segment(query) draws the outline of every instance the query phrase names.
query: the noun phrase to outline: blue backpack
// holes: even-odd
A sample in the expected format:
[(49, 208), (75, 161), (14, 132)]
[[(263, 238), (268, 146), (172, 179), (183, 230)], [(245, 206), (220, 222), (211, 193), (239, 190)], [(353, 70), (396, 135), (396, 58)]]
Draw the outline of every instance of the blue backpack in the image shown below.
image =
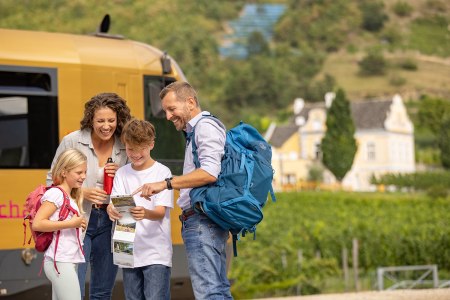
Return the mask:
[[(253, 233), (256, 239), (256, 225), (262, 221), (263, 217), (262, 209), (266, 202), (270, 192), (272, 201), (276, 200), (272, 187), (273, 169), (271, 164), (272, 152), (271, 147), (258, 132), (255, 128), (241, 121), (237, 126), (229, 130), (226, 135), (225, 152), (221, 162), (221, 171), (215, 183), (191, 189), (190, 195), (192, 207), (199, 213), (203, 213), (223, 229), (232, 232), (234, 256), (237, 256), (236, 243), (240, 236), (244, 236), (248, 232)], [(195, 140), (195, 126), (188, 138), (192, 143), (192, 151), (196, 168), (200, 168)], [(202, 118), (209, 118), (215, 120), (222, 128), (226, 127), (214, 116), (205, 114)]]

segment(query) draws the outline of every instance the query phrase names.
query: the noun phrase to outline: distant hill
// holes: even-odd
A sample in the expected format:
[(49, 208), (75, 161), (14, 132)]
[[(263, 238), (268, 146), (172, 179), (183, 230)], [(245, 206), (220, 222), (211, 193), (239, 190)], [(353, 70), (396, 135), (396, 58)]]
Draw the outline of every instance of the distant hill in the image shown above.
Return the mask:
[[(400, 93), (406, 99), (416, 99), (421, 95), (426, 94), (450, 99), (450, 2), (442, 0), (405, 0), (363, 1), (339, 0), (335, 1), (298, 1), (299, 4), (292, 8), (279, 25), (278, 32), (279, 41), (287, 41), (292, 44), (299, 44), (305, 41), (315, 49), (326, 53), (322, 68), (314, 79), (318, 80), (328, 74), (334, 77), (337, 85), (345, 89), (350, 99), (389, 95)], [(373, 76), (361, 76), (359, 64), (368, 52), (375, 50), (381, 52), (387, 62), (384, 74)], [(380, 22), (382, 26), (376, 27)]]
[[(10, 28), (67, 32), (84, 34), (94, 32), (104, 14), (109, 13), (112, 19), (111, 33), (148, 43), (165, 50), (178, 61), (190, 81), (198, 90), (205, 108), (211, 108), (229, 125), (241, 119), (249, 121), (261, 129), (268, 124), (260, 117), (282, 118), (296, 97), (319, 101), (324, 92), (337, 85), (345, 89), (350, 100), (400, 93), (405, 100), (414, 99), (424, 94), (450, 99), (450, 36), (448, 27), (450, 22), (450, 0), (325, 0), (321, 1), (301, 0), (257, 1), (263, 3), (285, 4), (288, 8), (274, 28), (274, 40), (269, 44), (271, 52), (257, 53), (245, 60), (220, 59), (219, 47), (229, 21), (237, 19), (245, 4), (254, 4), (255, 1), (188, 0), (82, 1), (48, 1), (2, 0), (0, 4), (0, 28)], [(386, 61), (386, 67), (383, 75), (361, 77), (359, 63), (372, 49), (380, 49)], [(373, 23), (377, 24), (376, 16), (381, 17), (384, 26), (373, 31)], [(327, 82), (321, 83), (326, 74), (333, 76)], [(379, 3), (383, 4), (379, 12), (375, 14)], [(371, 13), (365, 16), (365, 9)]]

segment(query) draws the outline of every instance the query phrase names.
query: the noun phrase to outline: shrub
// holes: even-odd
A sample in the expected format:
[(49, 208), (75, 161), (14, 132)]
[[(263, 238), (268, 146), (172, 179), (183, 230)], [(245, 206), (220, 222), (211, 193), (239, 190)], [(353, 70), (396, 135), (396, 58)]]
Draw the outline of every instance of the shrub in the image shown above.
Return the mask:
[(418, 69), (417, 64), (415, 60), (411, 58), (408, 58), (401, 61), (400, 60), (399, 67), (400, 67), (405, 70), (412, 71), (416, 71)]
[(385, 29), (382, 35), (382, 39), (386, 42), (393, 46), (401, 44), (402, 40), (402, 36), (398, 29), (395, 27), (390, 27)]
[(405, 84), (407, 82), (405, 78), (397, 74), (392, 74), (389, 80), (390, 85), (395, 86), (401, 86)]
[(323, 180), (323, 175), (324, 169), (322, 165), (317, 163), (310, 166), (308, 173), (308, 181), (317, 182), (322, 182)]
[(403, 17), (410, 16), (413, 10), (412, 6), (408, 3), (403, 1), (399, 1), (394, 4), (393, 9), (394, 13), (398, 16)]
[(385, 59), (381, 51), (371, 51), (358, 63), (360, 67), (360, 74), (363, 75), (371, 76), (376, 75), (381, 75), (385, 74), (387, 64)]
[(448, 194), (447, 188), (445, 186), (441, 185), (434, 185), (427, 190), (427, 195), (432, 198), (435, 199), (442, 198), (446, 198)]
[(431, 10), (441, 12), (445, 12), (447, 8), (444, 0), (428, 0), (427, 2), (426, 0), (425, 8)]

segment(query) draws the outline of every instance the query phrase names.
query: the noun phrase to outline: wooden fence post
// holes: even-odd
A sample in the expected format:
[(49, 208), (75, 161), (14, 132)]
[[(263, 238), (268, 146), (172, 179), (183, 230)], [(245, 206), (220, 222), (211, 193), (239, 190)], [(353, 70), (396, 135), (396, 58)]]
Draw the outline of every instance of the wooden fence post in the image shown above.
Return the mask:
[(360, 289), (358, 277), (359, 277), (358, 272), (358, 258), (359, 260), (358, 253), (359, 249), (358, 248), (358, 241), (355, 237), (353, 240), (352, 246), (353, 245), (352, 249), (353, 257), (353, 268), (355, 284), (355, 289), (357, 293)]
[(348, 292), (349, 288), (349, 279), (348, 260), (348, 251), (346, 247), (345, 246), (342, 250), (342, 265), (344, 277), (345, 287), (345, 291)]

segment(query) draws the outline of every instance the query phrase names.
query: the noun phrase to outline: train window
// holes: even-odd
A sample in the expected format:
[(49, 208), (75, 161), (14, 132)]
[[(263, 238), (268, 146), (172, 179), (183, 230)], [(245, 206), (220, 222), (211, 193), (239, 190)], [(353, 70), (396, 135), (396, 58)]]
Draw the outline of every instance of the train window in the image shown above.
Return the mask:
[(182, 133), (177, 131), (172, 123), (166, 120), (164, 111), (162, 109), (160, 101), (159, 94), (163, 87), (175, 81), (176, 80), (153, 76), (144, 76), (144, 88), (145, 108), (144, 106), (145, 119), (149, 121), (155, 126), (156, 132), (156, 140), (154, 149), (152, 151), (152, 157), (158, 161), (168, 166), (174, 175), (182, 175), (182, 165), (184, 154), (185, 141)]
[(46, 68), (7, 66), (0, 65), (0, 168), (43, 169), (49, 168), (58, 144), (58, 130), (56, 69)]

